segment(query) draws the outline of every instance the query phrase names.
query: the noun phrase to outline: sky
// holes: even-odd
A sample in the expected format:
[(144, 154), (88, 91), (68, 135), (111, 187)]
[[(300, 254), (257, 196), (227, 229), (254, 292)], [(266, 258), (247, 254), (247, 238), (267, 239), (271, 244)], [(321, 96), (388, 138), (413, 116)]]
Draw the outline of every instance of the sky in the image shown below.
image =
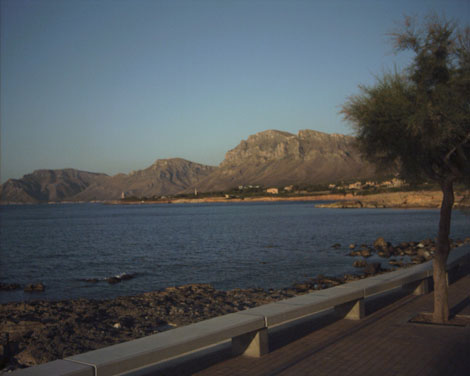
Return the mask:
[(295, 133), (302, 129), (312, 129), (329, 133), (353, 134), (339, 112), (348, 97), (358, 93), (358, 85), (372, 85), (377, 75), (395, 68), (401, 69), (410, 63), (412, 55), (394, 52), (389, 34), (402, 24), (405, 14), (421, 18), (433, 11), (463, 25), (470, 25), (470, 0), (191, 0), (0, 0), (1, 19), (0, 34), (0, 182), (20, 177), (37, 169), (77, 168), (81, 170), (113, 174), (146, 168), (158, 159), (179, 157), (203, 164), (219, 165), (227, 151), (252, 134), (269, 129), (275, 129)]

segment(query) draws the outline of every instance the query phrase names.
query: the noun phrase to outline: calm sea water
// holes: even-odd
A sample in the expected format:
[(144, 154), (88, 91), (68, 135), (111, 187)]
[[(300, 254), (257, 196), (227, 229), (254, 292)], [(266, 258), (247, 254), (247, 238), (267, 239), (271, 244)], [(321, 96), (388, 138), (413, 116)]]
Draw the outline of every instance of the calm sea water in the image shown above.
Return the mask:
[[(104, 298), (134, 294), (189, 283), (209, 283), (220, 289), (255, 287), (270, 288), (286, 287), (319, 274), (338, 275), (355, 271), (352, 265), (353, 259), (347, 256), (349, 243), (370, 244), (380, 235), (392, 243), (436, 237), (439, 210), (356, 209), (348, 210), (315, 208), (313, 202), (277, 202), (273, 203), (235, 203), (148, 205), (122, 205), (81, 204), (2, 206), (0, 210), (0, 282), (23, 284), (41, 282), (46, 285), (45, 293), (0, 292), (0, 303), (33, 299)], [(470, 236), (470, 217), (455, 210), (453, 217), (452, 235), (455, 239)], [(103, 279), (123, 273), (136, 274), (134, 279), (111, 285)], [(99, 283), (84, 282), (89, 278), (99, 278)], [(331, 248), (334, 243), (341, 243), (340, 249)], [(381, 259), (374, 255), (373, 260)]]

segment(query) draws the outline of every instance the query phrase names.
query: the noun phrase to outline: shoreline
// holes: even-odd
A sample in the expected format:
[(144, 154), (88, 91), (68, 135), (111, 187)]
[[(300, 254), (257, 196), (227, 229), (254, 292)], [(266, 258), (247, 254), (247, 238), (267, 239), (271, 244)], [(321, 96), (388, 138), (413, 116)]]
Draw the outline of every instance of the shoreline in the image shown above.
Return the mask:
[[(418, 242), (404, 242), (397, 245), (392, 245), (379, 237), (372, 245), (349, 245), (351, 262), (356, 264), (358, 273), (345, 275), (341, 277), (316, 276), (288, 287), (279, 289), (246, 288), (248, 289), (219, 290), (208, 284), (192, 284), (170, 287), (164, 289), (131, 296), (123, 296), (111, 299), (101, 299), (39, 300), (0, 304), (1, 335), (0, 340), (0, 372), (36, 365), (118, 343), (146, 336), (210, 318), (262, 305), (394, 270), (398, 267), (405, 267), (431, 260), (435, 247), (434, 241), (429, 239)], [(384, 263), (388, 262), (392, 269), (382, 269), (380, 262), (367, 263), (367, 259), (374, 254), (381, 256)], [(453, 248), (470, 242), (470, 237), (462, 241), (454, 241)]]
[[(348, 193), (346, 194), (325, 194), (298, 196), (263, 196), (240, 198), (213, 197), (201, 198), (190, 198), (170, 199), (163, 201), (128, 201), (114, 200), (105, 202), (106, 204), (117, 205), (175, 204), (193, 203), (191, 204), (204, 203), (255, 202), (288, 202), (296, 201), (300, 202), (325, 201), (334, 201), (330, 203), (316, 204), (315, 207), (320, 208), (338, 208), (342, 209), (361, 208), (420, 209), (436, 209), (440, 208), (442, 199), (442, 192), (438, 190), (434, 190), (426, 191), (420, 190), (418, 191), (408, 191), (377, 193), (364, 195)], [(454, 209), (470, 208), (470, 203), (464, 193), (456, 191), (455, 195)]]
[[(345, 194), (325, 194), (327, 193), (300, 195), (302, 196), (279, 196), (275, 195), (247, 197), (230, 197), (220, 196), (196, 198), (169, 198), (161, 200), (143, 200), (139, 201), (113, 200), (89, 201), (68, 201), (41, 203), (0, 203), (2, 205), (36, 205), (47, 204), (51, 205), (66, 204), (73, 204), (94, 203), (108, 205), (153, 205), (176, 204), (222, 203), (237, 203), (244, 202), (248, 203), (263, 202), (295, 202), (334, 201), (330, 203), (320, 204), (316, 204), (315, 207), (322, 208), (382, 208), (405, 209), (433, 209), (440, 208), (442, 197), (442, 192), (438, 190), (420, 190), (418, 191), (408, 191), (377, 193), (365, 194), (367, 195), (349, 193)], [(466, 208), (470, 208), (470, 202), (464, 192), (456, 191), (454, 209)]]

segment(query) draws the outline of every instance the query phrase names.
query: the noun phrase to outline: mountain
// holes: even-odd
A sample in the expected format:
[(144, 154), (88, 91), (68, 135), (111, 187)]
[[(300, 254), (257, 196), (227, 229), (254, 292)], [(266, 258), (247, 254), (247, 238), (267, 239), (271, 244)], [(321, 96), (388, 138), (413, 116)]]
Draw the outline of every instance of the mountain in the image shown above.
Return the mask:
[(204, 165), (192, 162), (179, 158), (158, 160), (146, 169), (131, 172), (130, 174), (118, 174), (109, 178), (105, 181), (100, 181), (92, 184), (74, 197), (76, 200), (85, 201), (99, 200), (120, 199), (123, 192), (128, 196), (147, 197), (175, 194), (185, 190), (189, 187), (197, 185), (202, 178), (206, 178), (217, 169), (216, 167)]
[(362, 160), (358, 151), (354, 146), (355, 137), (336, 134), (328, 134), (311, 130), (300, 130), (298, 135), (275, 130), (268, 130), (250, 136), (233, 149), (227, 152), (224, 160), (216, 171), (198, 185), (198, 190), (203, 191), (225, 190), (242, 185), (279, 186), (293, 184), (315, 184), (335, 182), (340, 180), (374, 177), (375, 173), (374, 168)]
[(114, 176), (71, 169), (55, 170), (38, 170), (19, 179), (10, 179), (0, 187), (0, 202), (32, 203), (54, 201), (87, 201), (120, 199), (123, 191), (127, 196), (146, 197), (190, 192), (196, 188), (199, 191), (224, 191), (242, 185), (280, 186), (294, 184), (320, 184), (352, 179), (375, 177), (374, 168), (363, 161), (354, 146), (354, 137), (336, 134), (328, 134), (311, 130), (301, 130), (297, 135), (275, 130), (268, 130), (250, 136), (233, 149), (227, 152), (224, 161), (217, 167), (203, 165), (178, 158), (158, 160), (147, 168), (126, 174), (118, 174)]
[(178, 158), (173, 159), (158, 160), (148, 168), (132, 172), (128, 174), (119, 174), (112, 176), (69, 169), (55, 170), (38, 170), (19, 179), (10, 179), (0, 187), (0, 201), (6, 203), (31, 203), (69, 201), (85, 201), (119, 199), (123, 191), (128, 195), (134, 195), (138, 197), (174, 194), (194, 185), (214, 171), (216, 167), (203, 165)]
[(0, 186), (0, 202), (34, 203), (67, 200), (84, 190), (93, 183), (105, 180), (108, 176), (104, 174), (81, 171), (73, 169), (47, 170), (37, 170), (30, 174), (25, 175), (20, 179), (10, 179)]

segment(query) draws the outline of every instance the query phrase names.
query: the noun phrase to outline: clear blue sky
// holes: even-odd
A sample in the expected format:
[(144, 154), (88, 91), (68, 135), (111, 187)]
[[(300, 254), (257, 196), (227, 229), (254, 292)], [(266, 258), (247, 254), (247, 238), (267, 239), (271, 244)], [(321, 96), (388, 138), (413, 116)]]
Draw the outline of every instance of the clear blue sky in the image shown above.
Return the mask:
[(347, 97), (357, 92), (357, 85), (372, 83), (375, 75), (393, 67), (407, 65), (409, 56), (394, 54), (387, 33), (394, 30), (405, 14), (423, 16), (433, 11), (464, 24), (470, 24), (470, 0), (284, 0), (259, 1), (199, 0), (99, 0), (1, 0), (1, 181), (16, 178), (40, 168), (72, 168), (112, 174), (148, 167), (155, 159), (177, 157), (215, 166), (223, 160), (225, 152), (250, 135), (268, 129), (278, 129), (295, 133), (301, 129), (313, 129), (330, 133), (352, 133), (338, 112)]

